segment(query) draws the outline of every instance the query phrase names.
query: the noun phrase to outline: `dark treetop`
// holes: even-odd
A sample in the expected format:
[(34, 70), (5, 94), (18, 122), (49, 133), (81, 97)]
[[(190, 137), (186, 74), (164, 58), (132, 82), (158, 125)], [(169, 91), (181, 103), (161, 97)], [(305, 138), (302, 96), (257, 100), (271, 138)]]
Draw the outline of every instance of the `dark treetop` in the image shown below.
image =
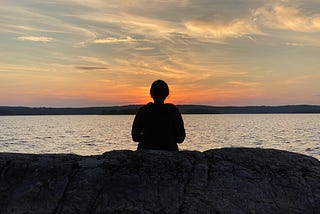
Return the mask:
[[(26, 107), (16, 107), (0, 106), (0, 115), (135, 115), (139, 108), (143, 105), (126, 105), (124, 106), (100, 107), (72, 108), (58, 108), (38, 107), (34, 108)], [(320, 113), (320, 106), (314, 105), (296, 105), (274, 106), (257, 106), (235, 107), (231, 106), (223, 107), (219, 107), (199, 105), (177, 105), (177, 107), (182, 114), (258, 114), (281, 113)]]

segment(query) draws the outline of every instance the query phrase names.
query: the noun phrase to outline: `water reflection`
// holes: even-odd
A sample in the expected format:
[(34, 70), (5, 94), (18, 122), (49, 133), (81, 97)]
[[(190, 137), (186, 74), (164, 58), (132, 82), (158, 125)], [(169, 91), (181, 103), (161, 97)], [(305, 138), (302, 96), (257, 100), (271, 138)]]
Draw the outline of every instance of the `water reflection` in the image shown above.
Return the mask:
[[(121, 116), (111, 115), (104, 116), (10, 116), (0, 117), (0, 152), (7, 152), (36, 153), (72, 153), (84, 155), (100, 154), (106, 151), (122, 149), (135, 150), (137, 145), (131, 139), (130, 131), (134, 116), (125, 115)], [(202, 151), (214, 148), (227, 147), (251, 147), (274, 148), (307, 154), (320, 159), (320, 115), (285, 115), (278, 114), (274, 115), (183, 115), (187, 136), (184, 143), (178, 146), (183, 150), (195, 150)]]

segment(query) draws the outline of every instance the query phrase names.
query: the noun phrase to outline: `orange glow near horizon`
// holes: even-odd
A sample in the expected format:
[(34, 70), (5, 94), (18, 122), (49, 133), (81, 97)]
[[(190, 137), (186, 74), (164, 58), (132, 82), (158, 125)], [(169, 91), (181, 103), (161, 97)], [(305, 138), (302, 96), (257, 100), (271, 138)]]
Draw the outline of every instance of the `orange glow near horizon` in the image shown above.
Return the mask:
[(225, 106), (307, 104), (320, 104), (319, 70), (320, 40), (320, 1), (257, 1), (243, 0), (240, 9), (238, 4), (215, 0), (191, 1), (155, 1), (149, 2), (138, 0), (133, 4), (123, 1), (112, 2), (99, 0), (47, 1), (40, 2), (32, 1), (7, 1), (0, 9), (0, 58), (0, 106), (36, 106), (59, 107), (104, 106), (135, 104), (144, 104), (152, 101), (149, 92), (150, 84), (157, 79), (162, 79), (168, 83), (171, 92), (166, 102), (177, 104), (199, 104)]

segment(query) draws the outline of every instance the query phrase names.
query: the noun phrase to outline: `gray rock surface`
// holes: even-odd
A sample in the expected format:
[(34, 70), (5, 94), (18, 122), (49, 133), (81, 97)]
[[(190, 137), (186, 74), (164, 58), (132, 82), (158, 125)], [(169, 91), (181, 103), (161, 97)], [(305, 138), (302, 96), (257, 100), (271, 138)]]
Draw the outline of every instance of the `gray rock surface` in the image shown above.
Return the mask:
[(213, 149), (205, 152), (186, 151), (178, 152), (152, 151), (116, 151), (108, 152), (98, 156), (56, 155), (39, 155), (0, 153), (0, 213), (37, 213), (41, 214), (52, 213), (152, 213), (320, 213), (320, 162), (314, 158), (299, 154), (269, 149), (235, 148)]

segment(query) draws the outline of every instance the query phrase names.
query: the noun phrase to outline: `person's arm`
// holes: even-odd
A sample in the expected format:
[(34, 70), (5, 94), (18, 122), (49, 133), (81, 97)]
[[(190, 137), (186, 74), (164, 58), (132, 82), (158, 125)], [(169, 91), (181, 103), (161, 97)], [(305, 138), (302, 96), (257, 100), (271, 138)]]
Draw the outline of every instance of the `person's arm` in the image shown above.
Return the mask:
[(142, 133), (143, 127), (142, 120), (143, 122), (142, 117), (142, 111), (140, 108), (136, 115), (133, 122), (131, 133), (133, 141), (137, 142), (141, 142), (142, 140)]
[(175, 120), (176, 136), (176, 142), (178, 143), (182, 143), (184, 140), (186, 135), (185, 131), (184, 124), (182, 117), (178, 109), (175, 106), (174, 110), (175, 108)]

